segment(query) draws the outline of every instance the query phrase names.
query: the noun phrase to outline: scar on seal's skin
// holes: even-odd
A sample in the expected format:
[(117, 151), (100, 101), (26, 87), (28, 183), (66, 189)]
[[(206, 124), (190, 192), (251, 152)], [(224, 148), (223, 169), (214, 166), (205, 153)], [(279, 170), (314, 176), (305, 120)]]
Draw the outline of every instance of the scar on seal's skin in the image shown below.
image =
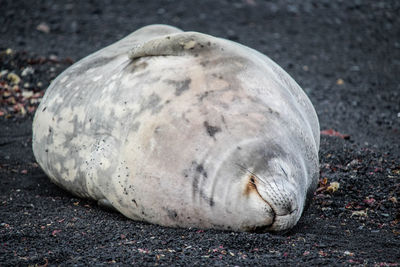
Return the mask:
[(221, 128), (216, 126), (212, 126), (206, 121), (205, 120), (204, 125), (205, 126), (207, 133), (208, 133), (210, 137), (214, 137), (215, 134), (221, 131)]

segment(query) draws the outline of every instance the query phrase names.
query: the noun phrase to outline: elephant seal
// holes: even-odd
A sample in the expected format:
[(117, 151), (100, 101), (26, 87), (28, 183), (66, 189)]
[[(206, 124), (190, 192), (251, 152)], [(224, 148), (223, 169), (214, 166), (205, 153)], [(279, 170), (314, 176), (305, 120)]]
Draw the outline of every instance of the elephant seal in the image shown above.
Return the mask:
[(33, 123), (33, 151), (38, 163), (53, 182), (78, 196), (93, 199), (111, 206), (129, 218), (165, 226), (225, 229), (239, 231), (281, 231), (293, 227), (300, 218), (306, 202), (312, 195), (318, 180), (319, 121), (311, 102), (296, 82), (271, 59), (252, 49), (231, 41), (195, 32), (184, 32), (174, 27), (163, 25), (151, 25), (138, 30), (119, 41), (84, 58), (67, 69), (54, 80), (47, 90), (35, 115)]

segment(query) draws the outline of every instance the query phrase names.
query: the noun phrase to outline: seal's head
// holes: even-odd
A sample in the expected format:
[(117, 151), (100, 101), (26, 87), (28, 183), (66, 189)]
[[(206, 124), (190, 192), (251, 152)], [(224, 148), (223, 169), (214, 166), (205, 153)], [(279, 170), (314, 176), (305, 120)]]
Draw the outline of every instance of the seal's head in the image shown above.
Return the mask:
[[(238, 226), (241, 230), (248, 231), (262, 232), (267, 231), (284, 231), (293, 227), (298, 221), (301, 216), (307, 198), (314, 189), (310, 189), (308, 184), (310, 180), (305, 166), (300, 157), (297, 158), (295, 154), (290, 153), (278, 144), (258, 140), (255, 140), (238, 145), (235, 150), (229, 152), (229, 155), (220, 166), (218, 173), (219, 177), (230, 176), (234, 184), (230, 186), (230, 190), (229, 198), (237, 200), (226, 205), (233, 205), (227, 209), (235, 210)], [(236, 178), (231, 177), (234, 172)], [(231, 171), (236, 168), (235, 172)]]
[[(255, 208), (262, 209), (268, 212), (264, 215), (269, 219), (260, 225), (256, 224), (247, 226), (249, 231), (261, 231), (265, 230), (274, 231), (280, 231), (289, 229), (295, 225), (300, 217), (303, 205), (304, 201), (298, 193), (294, 184), (290, 182), (286, 172), (281, 166), (283, 162), (279, 160), (273, 160), (276, 162), (270, 164), (276, 164), (276, 171), (258, 172), (245, 169), (246, 174), (242, 178), (246, 184), (243, 193), (244, 197), (251, 201)], [(252, 201), (257, 197), (257, 202)], [(260, 199), (263, 203), (260, 207)], [(268, 206), (267, 210), (264, 206)]]

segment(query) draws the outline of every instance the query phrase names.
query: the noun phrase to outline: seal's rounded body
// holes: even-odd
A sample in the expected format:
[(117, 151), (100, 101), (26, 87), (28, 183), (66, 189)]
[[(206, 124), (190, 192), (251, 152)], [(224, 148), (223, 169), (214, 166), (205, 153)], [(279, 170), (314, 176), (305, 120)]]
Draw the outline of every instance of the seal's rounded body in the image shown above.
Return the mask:
[(123, 39), (81, 60), (63, 72), (49, 87), (35, 115), (33, 126), (33, 150), (37, 161), (52, 181), (77, 195), (108, 203), (129, 218), (169, 226), (229, 229), (242, 231), (261, 230), (284, 230), (294, 226), (300, 217), (307, 199), (314, 191), (318, 178), (319, 125), (315, 110), (306, 95), (291, 77), (269, 58), (252, 49), (230, 41), (195, 32), (183, 32), (170, 26), (153, 25), (142, 28)]

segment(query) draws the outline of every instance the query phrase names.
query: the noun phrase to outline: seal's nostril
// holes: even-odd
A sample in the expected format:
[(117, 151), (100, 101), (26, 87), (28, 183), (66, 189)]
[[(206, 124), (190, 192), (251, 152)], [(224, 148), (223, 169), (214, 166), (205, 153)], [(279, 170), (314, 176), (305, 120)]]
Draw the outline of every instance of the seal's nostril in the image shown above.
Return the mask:
[(289, 201), (288, 203), (285, 203), (287, 204), (283, 206), (283, 211), (287, 213), (285, 214), (290, 214), (292, 211), (292, 205)]
[(288, 203), (284, 206), (283, 205), (283, 210), (285, 214), (289, 215), (297, 211), (297, 208), (290, 202)]

